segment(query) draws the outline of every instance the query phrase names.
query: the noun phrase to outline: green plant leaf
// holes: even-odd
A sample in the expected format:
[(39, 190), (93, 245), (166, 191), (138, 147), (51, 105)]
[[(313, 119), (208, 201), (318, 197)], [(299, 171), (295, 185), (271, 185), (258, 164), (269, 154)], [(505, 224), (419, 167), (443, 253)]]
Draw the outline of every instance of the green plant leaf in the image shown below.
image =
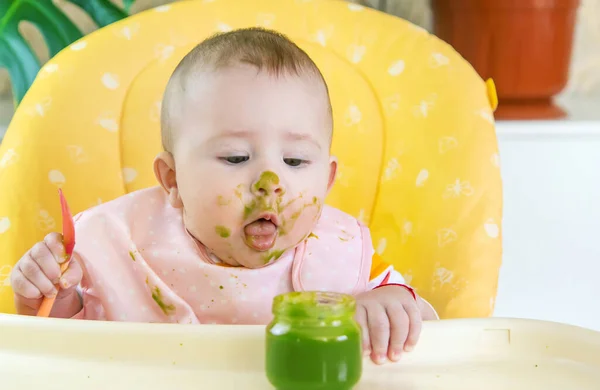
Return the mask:
[(108, 0), (67, 0), (70, 2), (78, 6), (86, 12), (99, 27), (103, 27), (129, 16), (126, 12), (122, 10)]
[(6, 10), (0, 20), (0, 65), (8, 69), (13, 89), (15, 101), (19, 103), (40, 69), (39, 61), (19, 31), (19, 24), (23, 21), (29, 21), (37, 27), (47, 43), (51, 57), (68, 45), (83, 35), (76, 26), (49, 0), (0, 0), (0, 10)]
[(5, 33), (4, 36), (0, 35), (0, 66), (8, 70), (12, 86), (13, 96), (15, 107), (19, 103), (35, 78), (40, 68), (39, 60), (35, 55), (21, 35), (17, 34), (12, 34), (7, 37)]
[(137, 0), (123, 0), (123, 3), (125, 11), (129, 14), (131, 9), (131, 7), (135, 2)]
[(4, 1), (0, 2), (0, 15), (4, 15), (8, 12), (9, 6), (10, 5), (7, 1)]
[[(19, 31), (19, 24), (24, 21), (32, 22), (40, 31), (48, 47), (50, 55), (54, 56), (65, 47), (83, 36), (81, 32), (71, 20), (50, 0), (0, 0), (0, 66), (8, 70), (12, 86), (15, 105), (18, 105), (33, 82), (40, 68), (40, 62), (33, 51)], [(100, 28), (128, 16), (126, 12), (117, 7), (108, 0), (69, 0), (70, 2), (79, 6), (90, 15)]]

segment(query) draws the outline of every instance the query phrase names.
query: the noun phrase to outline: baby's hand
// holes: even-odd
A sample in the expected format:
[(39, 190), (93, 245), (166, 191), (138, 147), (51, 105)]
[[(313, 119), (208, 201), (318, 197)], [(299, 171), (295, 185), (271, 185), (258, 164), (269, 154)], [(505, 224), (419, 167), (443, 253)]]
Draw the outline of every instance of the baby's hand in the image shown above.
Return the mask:
[(422, 324), (421, 312), (412, 294), (403, 286), (391, 285), (378, 288), (374, 290), (365, 292), (357, 296), (357, 304), (356, 319), (362, 329), (363, 349), (366, 354), (370, 354), (372, 361), (378, 364), (383, 364), (388, 359), (395, 362), (399, 360), (403, 351), (409, 352), (415, 347), (420, 335)]
[[(67, 260), (64, 246), (61, 235), (57, 233), (50, 233), (42, 241), (35, 244), (19, 261), (15, 266), (11, 274), (11, 283), (15, 296), (15, 302), (18, 314), (36, 315), (44, 297), (56, 297), (55, 306), (52, 311), (55, 312), (60, 301), (68, 302), (71, 307), (75, 302), (72, 295), (77, 295), (75, 288), (82, 279), (82, 270), (77, 260), (72, 260), (67, 269), (61, 277), (60, 264)], [(56, 285), (60, 286), (59, 290)]]

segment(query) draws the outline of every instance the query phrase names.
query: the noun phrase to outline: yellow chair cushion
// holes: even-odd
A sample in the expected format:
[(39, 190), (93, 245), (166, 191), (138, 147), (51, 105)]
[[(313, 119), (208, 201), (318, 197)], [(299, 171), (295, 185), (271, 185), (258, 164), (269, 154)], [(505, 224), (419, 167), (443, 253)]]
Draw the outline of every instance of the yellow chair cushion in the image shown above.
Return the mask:
[[(0, 149), (0, 312), (15, 312), (9, 278), (10, 269), (29, 247), (50, 231), (60, 231), (60, 211), (56, 188), (63, 188), (74, 213), (130, 192), (156, 184), (152, 171), (152, 160), (160, 149), (159, 118), (161, 96), (167, 80), (176, 63), (196, 44), (214, 32), (256, 25), (277, 29), (292, 38), (312, 56), (326, 77), (331, 91), (335, 123), (333, 151), (341, 160), (338, 181), (327, 202), (364, 220), (371, 228), (378, 257), (394, 265), (418, 291), (435, 306), (442, 318), (485, 316), (492, 314), (501, 257), (501, 185), (493, 115), (494, 95), (468, 63), (449, 46), (410, 23), (382, 13), (340, 1), (282, 0), (189, 0), (149, 10), (100, 30), (71, 45), (46, 64), (18, 109)], [(372, 272), (378, 272), (384, 265), (377, 259)]]

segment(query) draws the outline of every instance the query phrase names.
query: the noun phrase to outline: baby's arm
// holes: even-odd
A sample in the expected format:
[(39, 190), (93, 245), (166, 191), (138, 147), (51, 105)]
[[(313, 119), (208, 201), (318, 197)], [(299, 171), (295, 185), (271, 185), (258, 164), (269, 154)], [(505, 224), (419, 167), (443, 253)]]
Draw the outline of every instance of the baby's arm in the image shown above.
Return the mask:
[[(379, 255), (375, 254), (373, 257), (371, 271), (371, 277), (367, 289), (372, 290), (378, 287), (386, 285), (401, 285), (410, 290), (411, 288), (406, 282), (403, 276), (391, 265), (383, 260)], [(439, 316), (431, 304), (423, 298), (416, 294), (417, 304), (423, 320), (439, 320)]]
[(407, 285), (402, 275), (375, 254), (372, 264), (370, 281), (365, 292), (357, 295), (357, 306), (356, 319), (362, 330), (363, 349), (375, 363), (380, 364), (387, 360), (398, 361), (402, 353), (412, 351), (417, 343), (420, 335), (423, 321), (438, 319), (436, 312), (430, 304), (420, 297), (416, 293), (411, 287)]

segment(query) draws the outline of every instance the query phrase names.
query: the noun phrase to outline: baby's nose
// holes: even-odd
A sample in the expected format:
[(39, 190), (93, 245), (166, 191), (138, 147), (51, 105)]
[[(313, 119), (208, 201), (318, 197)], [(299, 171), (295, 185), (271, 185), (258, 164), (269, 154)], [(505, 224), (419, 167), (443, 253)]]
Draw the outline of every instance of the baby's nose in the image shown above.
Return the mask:
[(255, 195), (263, 196), (272, 195), (280, 196), (284, 194), (284, 189), (277, 174), (271, 171), (266, 171), (261, 173), (260, 177), (253, 183), (252, 188)]

